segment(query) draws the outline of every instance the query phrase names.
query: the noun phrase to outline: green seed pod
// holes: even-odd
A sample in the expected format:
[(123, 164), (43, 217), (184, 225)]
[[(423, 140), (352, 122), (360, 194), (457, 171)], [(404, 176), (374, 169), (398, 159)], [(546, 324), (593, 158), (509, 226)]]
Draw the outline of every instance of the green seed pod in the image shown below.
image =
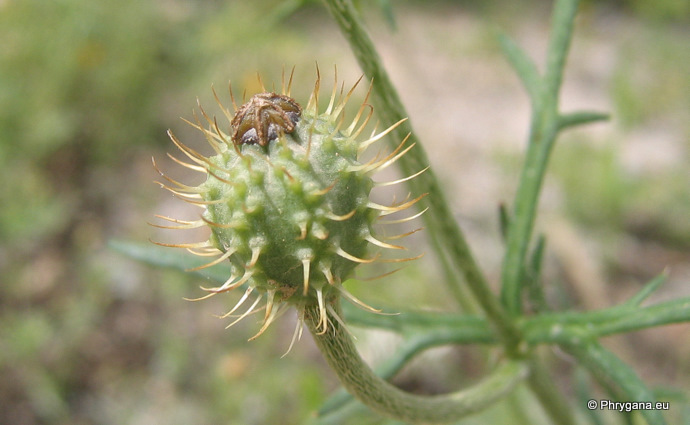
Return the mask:
[[(358, 159), (367, 147), (381, 139), (400, 123), (362, 140), (358, 139), (374, 110), (364, 101), (352, 122), (343, 129), (343, 110), (357, 84), (346, 94), (337, 91), (337, 80), (327, 108), (322, 113), (318, 109), (319, 79), (308, 105), (304, 110), (289, 94), (289, 86), (280, 94), (266, 92), (255, 95), (238, 109), (233, 98), (234, 114), (219, 103), (232, 128), (230, 135), (220, 130), (216, 120), (200, 110), (208, 124), (206, 128), (199, 119), (193, 126), (202, 131), (216, 155), (207, 158), (183, 144), (169, 131), (172, 141), (192, 162), (175, 161), (189, 168), (205, 173), (208, 179), (197, 187), (188, 186), (161, 175), (173, 186), (161, 185), (183, 199), (205, 209), (199, 221), (186, 221), (158, 216), (177, 225), (164, 228), (190, 228), (208, 226), (211, 230), (209, 241), (193, 244), (163, 244), (187, 249), (198, 255), (218, 257), (198, 269), (229, 261), (234, 272), (221, 287), (203, 288), (210, 293), (203, 298), (245, 286), (245, 291), (239, 302), (224, 317), (230, 316), (254, 295), (255, 299), (233, 324), (255, 311), (265, 299), (265, 318), (257, 338), (288, 306), (295, 306), (300, 314), (300, 326), (305, 306), (318, 306), (322, 333), (328, 329), (327, 311), (337, 317), (330, 304), (340, 295), (365, 308), (371, 309), (343, 289), (342, 283), (357, 265), (377, 261), (400, 262), (414, 258), (380, 260), (378, 253), (368, 253), (369, 245), (392, 249), (405, 249), (377, 238), (374, 228), (378, 217), (405, 210), (424, 196), (389, 206), (379, 205), (369, 199), (370, 190), (377, 184), (370, 178), (373, 173), (389, 166), (413, 147), (403, 140), (393, 152), (362, 163)], [(416, 216), (390, 221), (397, 223), (412, 220)], [(398, 183), (415, 177), (418, 173), (407, 178), (382, 184)]]

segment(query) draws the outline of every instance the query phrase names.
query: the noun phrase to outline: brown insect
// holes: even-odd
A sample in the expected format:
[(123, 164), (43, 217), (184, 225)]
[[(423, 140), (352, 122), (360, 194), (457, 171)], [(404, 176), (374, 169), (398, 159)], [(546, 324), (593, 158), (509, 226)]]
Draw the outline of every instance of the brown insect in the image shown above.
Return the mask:
[(258, 144), (265, 147), (269, 142), (278, 138), (280, 134), (293, 132), (302, 112), (300, 105), (292, 98), (285, 95), (267, 92), (254, 95), (251, 99), (237, 110), (231, 124), (233, 128), (232, 139), (235, 144)]

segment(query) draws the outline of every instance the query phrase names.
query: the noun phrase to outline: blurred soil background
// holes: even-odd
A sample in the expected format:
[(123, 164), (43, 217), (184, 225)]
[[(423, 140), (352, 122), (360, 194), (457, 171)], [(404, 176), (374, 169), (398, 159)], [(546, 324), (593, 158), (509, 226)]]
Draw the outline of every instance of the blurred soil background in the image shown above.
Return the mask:
[[(154, 1), (0, 0), (0, 423), (16, 425), (55, 424), (303, 424), (338, 385), (306, 335), (287, 357), (280, 359), (289, 344), (295, 317), (286, 317), (255, 342), (245, 341), (258, 330), (252, 319), (226, 331), (227, 322), (214, 318), (232, 306), (237, 296), (218, 297), (195, 304), (181, 298), (200, 296), (198, 277), (141, 265), (107, 248), (108, 240), (183, 242), (182, 234), (149, 227), (155, 213), (190, 220), (198, 213), (152, 182), (159, 178), (150, 163), (153, 155), (161, 168), (183, 182), (200, 183), (200, 175), (191, 176), (164, 155), (176, 151), (164, 133), (169, 127), (189, 146), (209, 154), (204, 138), (178, 118), (192, 119), (197, 97), (210, 113), (218, 114), (210, 88), (212, 83), (228, 105), (227, 82), (231, 80), (236, 94), (258, 92), (256, 72), (279, 87), (281, 71), (295, 66), (293, 97), (305, 103), (314, 83), (316, 61), (322, 70), (324, 95), (330, 91), (333, 65), (347, 87), (361, 75), (346, 43), (319, 2), (158, 0)], [(665, 269), (669, 281), (649, 302), (690, 295), (690, 4), (686, 0), (583, 2), (561, 97), (563, 110), (588, 109), (611, 112), (611, 121), (564, 133), (555, 151), (540, 206), (539, 231), (547, 235), (546, 291), (553, 308), (596, 309), (619, 303)], [(547, 42), (549, 1), (392, 1), (393, 22), (385, 2), (360, 2), (363, 14), (461, 224), (491, 282), (498, 282), (502, 248), (497, 219), (498, 204), (512, 202), (529, 123), (528, 99), (500, 53), (495, 35), (499, 28), (512, 36), (541, 64)], [(652, 386), (690, 389), (690, 325), (666, 326), (604, 341)], [(390, 278), (353, 285), (352, 291), (371, 305), (408, 309), (452, 310), (431, 254)], [(456, 348), (434, 350), (405, 370), (396, 382), (413, 391), (445, 392), (478, 375), (479, 350)], [(390, 335), (356, 330), (365, 357), (375, 363), (387, 357), (398, 341)], [(552, 353), (553, 369), (565, 394), (574, 394), (573, 366), (565, 356)], [(518, 423), (484, 414), (466, 423)], [(352, 423), (384, 423), (368, 414)], [(366, 90), (363, 83), (352, 104), (362, 100)], [(206, 237), (189, 231), (184, 242)]]

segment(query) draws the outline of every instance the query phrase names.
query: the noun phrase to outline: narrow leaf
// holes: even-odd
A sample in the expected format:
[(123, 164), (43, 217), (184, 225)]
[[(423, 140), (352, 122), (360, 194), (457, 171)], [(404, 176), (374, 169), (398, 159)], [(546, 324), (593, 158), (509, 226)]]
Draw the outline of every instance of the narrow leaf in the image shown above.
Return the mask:
[(505, 203), (501, 203), (499, 206), (499, 226), (500, 232), (503, 242), (507, 241), (508, 230), (510, 225), (510, 214), (507, 207)]
[(539, 97), (539, 89), (541, 82), (540, 76), (534, 63), (518, 45), (509, 37), (503, 33), (499, 33), (498, 37), (499, 43), (503, 53), (514, 70), (518, 75), (529, 96), (533, 106), (536, 105)]
[(536, 312), (548, 311), (548, 308), (543, 290), (543, 286), (541, 280), (541, 271), (546, 242), (544, 235), (540, 235), (537, 239), (536, 245), (533, 251), (529, 262), (527, 265), (526, 282), (528, 299)]
[(397, 31), (397, 24), (395, 16), (392, 5), (390, 0), (378, 0), (379, 6), (387, 24), (392, 31)]
[(648, 283), (636, 294), (623, 304), (624, 306), (628, 306), (632, 307), (639, 306), (646, 298), (660, 287), (667, 280), (668, 274), (666, 270), (654, 278)]
[[(146, 243), (118, 240), (110, 240), (107, 245), (112, 249), (128, 257), (154, 266), (170, 268), (182, 271), (203, 265), (211, 261), (207, 258), (200, 258), (184, 250), (156, 246), (150, 243)], [(216, 281), (220, 283), (226, 281), (231, 274), (230, 264), (227, 262), (193, 272), (190, 272), (202, 277)]]
[[(590, 380), (586, 370), (584, 367), (579, 366), (574, 370), (575, 393), (579, 406), (587, 406), (587, 402), (595, 398), (595, 395), (592, 390)], [(585, 412), (589, 419), (589, 423), (592, 425), (606, 425), (601, 416), (601, 412), (596, 409), (581, 409)]]
[(582, 111), (560, 115), (558, 119), (558, 127), (560, 131), (567, 128), (591, 123), (601, 121), (605, 121), (610, 118), (609, 114), (591, 111)]

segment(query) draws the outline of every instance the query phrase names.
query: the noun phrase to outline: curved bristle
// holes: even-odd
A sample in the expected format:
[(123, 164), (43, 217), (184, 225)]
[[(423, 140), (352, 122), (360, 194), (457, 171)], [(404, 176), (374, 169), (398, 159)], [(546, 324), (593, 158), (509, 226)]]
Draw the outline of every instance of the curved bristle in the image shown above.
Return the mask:
[(231, 104), (232, 102), (234, 112), (236, 112), (238, 109), (232, 88), (232, 86), (231, 82), (228, 82), (228, 89), (231, 100)]
[(204, 269), (216, 265), (229, 258), (236, 251), (232, 250), (228, 250), (228, 251), (222, 254), (221, 256), (214, 260), (206, 264), (185, 270), (186, 271), (190, 272), (191, 271), (196, 271)]
[(188, 163), (181, 160), (177, 158), (169, 153), (165, 154), (172, 160), (178, 164), (184, 167), (192, 170), (195, 171), (206, 174), (207, 169), (204, 167), (199, 166)]
[(400, 263), (404, 262), (413, 261), (422, 258), (424, 255), (424, 253), (420, 254), (420, 255), (413, 257), (398, 259), (378, 259), (377, 262), (386, 263)]
[(155, 215), (155, 217), (168, 221), (179, 224), (179, 226), (168, 226), (160, 225), (152, 223), (146, 223), (153, 227), (159, 228), (180, 230), (195, 229), (203, 226), (204, 224), (202, 220), (189, 221), (176, 219), (160, 215)]
[(228, 325), (227, 325), (225, 329), (227, 329), (233, 326), (240, 321), (249, 315), (255, 312), (255, 310), (254, 310), (263, 297), (263, 295), (259, 295), (251, 306), (241, 315), (234, 321)]
[[(358, 150), (360, 154), (366, 150), (370, 146), (374, 143), (380, 140), (408, 119), (404, 118), (397, 122), (392, 125), (385, 130), (375, 135), (372, 135), (369, 139), (364, 141), (359, 144)], [(402, 146), (402, 143), (399, 145)]]
[[(152, 157), (152, 163), (154, 168), (159, 174), (162, 177), (167, 181), (175, 185), (181, 190), (187, 191), (191, 194), (196, 194), (204, 192), (199, 188), (186, 185), (179, 182), (169, 177), (163, 172), (158, 167), (154, 157)], [(206, 168), (200, 167), (198, 168), (203, 168), (204, 172), (206, 172)], [(174, 159), (177, 161), (179, 160)], [(161, 184), (163, 183), (158, 183)]]
[(408, 147), (401, 151), (398, 150), (405, 144), (411, 134), (408, 134), (394, 151), (385, 158), (375, 163), (370, 165), (362, 170), (365, 173), (369, 173), (378, 172), (388, 167), (397, 161), (414, 147), (415, 143), (410, 144)]
[(401, 246), (389, 244), (378, 240), (372, 236), (368, 234), (365, 238), (367, 241), (375, 245), (383, 248), (401, 250), (406, 250), (406, 248)]
[(261, 250), (261, 248), (259, 247), (253, 247), (252, 250), (252, 255), (249, 263), (246, 267), (251, 269), (251, 268), (255, 267), (255, 266), (258, 261)]
[(325, 114), (330, 115), (333, 109), (336, 98), (337, 93), (338, 83), (337, 66), (334, 66), (334, 79), (333, 90), (330, 98), (329, 103), (326, 109)]
[(367, 311), (374, 313), (381, 313), (381, 310), (372, 307), (366, 304), (357, 298), (344, 288), (340, 286), (338, 288), (341, 294), (349, 301), (355, 305)]
[[(364, 76), (363, 74), (353, 85), (343, 99), (339, 102), (338, 106), (334, 109), (334, 115), (340, 115), (345, 107), (349, 101), (353, 93), (362, 80)], [(363, 105), (366, 104), (368, 97), (368, 93), (363, 103)], [(362, 114), (358, 114), (355, 119), (358, 119)], [(349, 135), (352, 131), (345, 133)], [(355, 126), (350, 125), (353, 127)]]
[(325, 214), (325, 217), (331, 220), (336, 221), (345, 221), (353, 217), (356, 212), (356, 209), (353, 209), (353, 210), (346, 214), (342, 215), (337, 215), (333, 213), (329, 213)]
[(371, 263), (377, 260), (378, 256), (378, 255), (370, 259), (364, 259), (356, 257), (348, 253), (338, 246), (335, 250), (336, 253), (342, 257), (351, 261), (364, 264), (369, 263)]
[(229, 317), (247, 300), (254, 289), (254, 287), (250, 286), (249, 286), (243, 295), (240, 299), (231, 310), (224, 314), (220, 316), (217, 316), (218, 318), (223, 319)]
[(208, 225), (212, 227), (223, 229), (234, 229), (240, 227), (241, 227), (241, 225), (237, 223), (233, 223), (223, 224), (211, 221), (202, 215), (201, 220)]
[(324, 265), (320, 265), (320, 269), (326, 278), (328, 283), (332, 286), (336, 284), (334, 277), (330, 268)]
[(352, 334), (347, 326), (343, 320), (337, 313), (333, 307), (329, 304), (326, 308), (331, 317), (337, 321), (340, 325), (352, 338), (356, 340), (358, 338)]
[(374, 182), (374, 186), (377, 187), (381, 187), (393, 185), (405, 182), (415, 178), (416, 177), (420, 175), (430, 168), (428, 165), (427, 167), (416, 173), (407, 177), (399, 179), (393, 181), (383, 182)]
[(215, 293), (219, 293), (228, 292), (242, 285), (250, 279), (253, 275), (253, 271), (249, 270), (245, 270), (244, 274), (239, 280), (235, 281), (238, 276), (233, 275), (222, 285), (220, 287), (210, 288), (200, 287), (205, 291)]
[(224, 106), (216, 92), (214, 87), (212, 84), (211, 89), (214, 97), (218, 105), (228, 121), (228, 122), (232, 122), (233, 116), (234, 114), (232, 113)]
[(387, 272), (377, 275), (364, 278), (357, 277), (357, 279), (356, 280), (364, 282), (367, 282), (376, 280), (384, 278), (393, 274), (403, 269), (403, 267), (401, 267), (388, 272)]
[[(379, 220), (378, 222), (379, 224), (388, 225), (405, 223), (406, 222), (411, 221), (419, 217), (426, 212), (429, 208), (428, 206), (421, 211), (409, 217), (404, 218), (400, 219), (390, 220)], [(384, 215), (380, 215), (379, 218), (383, 216)]]
[(281, 357), (282, 358), (288, 355), (291, 351), (296, 341), (301, 340), (302, 332), (303, 331), (304, 319), (300, 316), (297, 321), (296, 325), (291, 341), (287, 350)]
[(403, 238), (411, 235), (419, 231), (424, 230), (424, 227), (420, 227), (411, 231), (401, 234), (390, 236), (385, 236), (384, 239), (391, 240), (395, 240)]
[(367, 205), (370, 208), (382, 211), (380, 214), (382, 216), (392, 214), (397, 212), (402, 211), (410, 207), (419, 201), (427, 195), (426, 193), (416, 198), (406, 202), (396, 205), (387, 206), (378, 204), (373, 202), (368, 202)]
[(200, 248), (207, 247), (211, 246), (208, 241), (199, 242), (195, 243), (190, 243), (174, 244), (158, 242), (149, 239), (150, 242), (160, 246), (168, 247), (181, 248)]

